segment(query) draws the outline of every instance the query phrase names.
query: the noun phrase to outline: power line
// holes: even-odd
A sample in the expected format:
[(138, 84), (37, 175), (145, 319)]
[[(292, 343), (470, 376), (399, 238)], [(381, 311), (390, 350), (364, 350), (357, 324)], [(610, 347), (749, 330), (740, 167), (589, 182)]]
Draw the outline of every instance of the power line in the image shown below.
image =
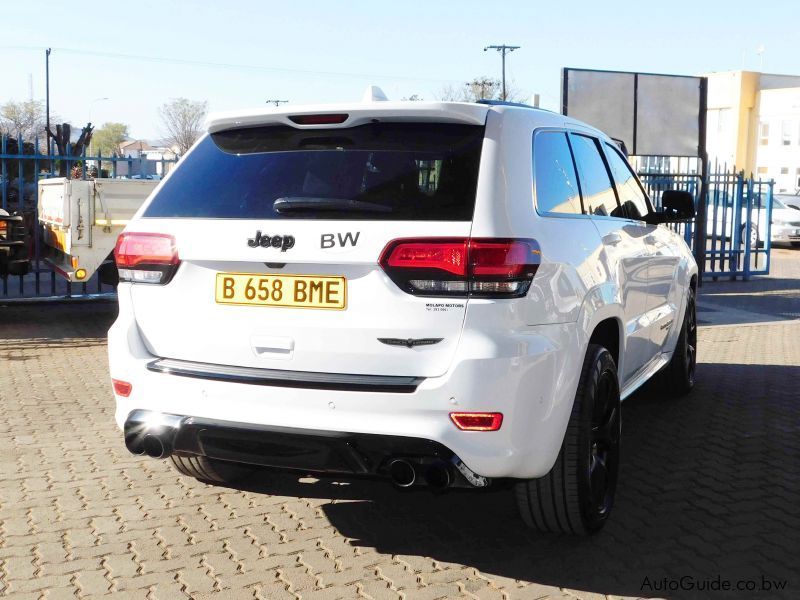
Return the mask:
[[(443, 79), (386, 74), (364, 73), (353, 73), (330, 71), (297, 69), (281, 67), (269, 67), (260, 65), (228, 63), (142, 55), (102, 51), (87, 50), (59, 47), (52, 47), (53, 51), (69, 54), (81, 55), (115, 59), (132, 60), (156, 63), (161, 63), (210, 68), (235, 69), (314, 75), (328, 75), (340, 77), (367, 78), (414, 81), (419, 82), (455, 83), (460, 81), (452, 79)], [(26, 46), (0, 46), (0, 50), (42, 51), (42, 47)]]

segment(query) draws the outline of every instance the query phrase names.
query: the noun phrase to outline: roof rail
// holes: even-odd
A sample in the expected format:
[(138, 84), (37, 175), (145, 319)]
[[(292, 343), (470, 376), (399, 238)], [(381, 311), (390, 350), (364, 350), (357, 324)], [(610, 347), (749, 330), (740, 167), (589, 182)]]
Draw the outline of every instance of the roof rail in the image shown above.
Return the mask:
[(554, 111), (538, 107), (523, 103), (514, 102), (498, 100), (480, 99), (475, 102), (481, 104), (492, 106), (505, 106), (525, 108), (553, 113)]
[(500, 100), (482, 99), (475, 101), (480, 104), (495, 106), (510, 106), (535, 109), (533, 108), (538, 108), (524, 103), (513, 102)]

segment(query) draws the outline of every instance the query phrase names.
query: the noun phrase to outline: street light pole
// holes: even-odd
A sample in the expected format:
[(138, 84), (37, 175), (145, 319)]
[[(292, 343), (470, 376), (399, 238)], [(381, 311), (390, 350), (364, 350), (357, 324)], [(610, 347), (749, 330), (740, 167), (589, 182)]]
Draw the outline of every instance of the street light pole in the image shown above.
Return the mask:
[(502, 71), (502, 99), (504, 102), (507, 98), (506, 79), (506, 54), (520, 48), (520, 46), (511, 46), (504, 44), (500, 45), (491, 45), (484, 48), (484, 52), (490, 49), (494, 49), (501, 53)]
[(51, 49), (47, 47), (46, 52), (46, 126), (48, 147), (49, 149), (50, 114), (50, 106), (49, 69), (49, 60)]

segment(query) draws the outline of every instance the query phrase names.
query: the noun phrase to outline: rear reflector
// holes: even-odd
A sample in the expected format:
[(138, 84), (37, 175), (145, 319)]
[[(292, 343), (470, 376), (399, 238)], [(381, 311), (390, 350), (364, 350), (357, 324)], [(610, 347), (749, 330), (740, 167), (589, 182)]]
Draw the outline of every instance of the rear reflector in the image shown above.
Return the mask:
[(385, 247), (379, 260), (380, 265), (393, 281), (407, 293), (426, 296), (472, 296), (506, 298), (520, 297), (526, 294), (540, 262), (540, 251), (537, 242), (529, 239), (447, 238), (395, 239)]
[(289, 116), (290, 120), (297, 124), (305, 125), (339, 124), (346, 121), (349, 115), (347, 114), (340, 113), (336, 114), (323, 114), (301, 115), (295, 115)]
[(157, 233), (148, 233), (124, 232), (119, 236), (114, 252), (115, 260), (119, 273), (120, 281), (126, 281), (139, 283), (166, 284), (172, 278), (180, 263), (175, 240), (172, 235)]
[(465, 431), (496, 431), (500, 429), (503, 419), (502, 413), (459, 412), (460, 413), (450, 413), (450, 418), (459, 429)]
[(113, 388), (115, 393), (116, 394), (123, 397), (128, 397), (132, 390), (132, 384), (121, 380), (112, 379)]

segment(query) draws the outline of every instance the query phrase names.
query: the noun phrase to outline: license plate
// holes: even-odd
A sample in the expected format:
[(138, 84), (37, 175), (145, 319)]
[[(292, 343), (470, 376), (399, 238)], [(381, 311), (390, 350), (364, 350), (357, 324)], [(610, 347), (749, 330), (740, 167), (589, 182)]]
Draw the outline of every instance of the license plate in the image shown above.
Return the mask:
[(346, 309), (346, 278), (339, 276), (294, 275), (265, 275), (249, 273), (218, 273), (216, 277), (215, 298), (217, 303), (224, 304), (286, 307), (341, 310)]

